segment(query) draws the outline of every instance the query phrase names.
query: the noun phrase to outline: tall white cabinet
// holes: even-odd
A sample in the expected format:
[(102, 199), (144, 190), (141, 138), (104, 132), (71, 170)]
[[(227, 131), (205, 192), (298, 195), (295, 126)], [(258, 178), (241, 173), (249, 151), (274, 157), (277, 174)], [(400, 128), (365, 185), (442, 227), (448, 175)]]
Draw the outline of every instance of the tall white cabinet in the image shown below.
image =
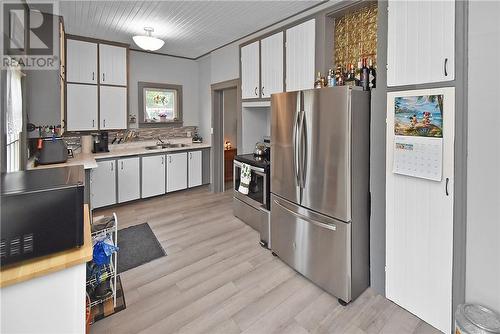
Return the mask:
[(292, 91), (310, 89), (314, 88), (315, 74), (315, 20), (313, 19), (286, 30), (286, 91)]
[[(406, 309), (428, 323), (445, 333), (451, 333), (452, 313), (453, 248), (454, 150), (454, 129), (455, 91), (453, 87), (396, 92), (388, 93), (387, 125), (386, 216), (386, 297)], [(438, 181), (396, 174), (392, 170), (396, 143), (394, 114), (395, 98), (400, 97), (428, 96), (429, 95), (443, 95), (442, 179)], [(423, 157), (421, 159), (425, 165), (433, 163)]]
[(71, 39), (67, 39), (67, 72), (66, 127), (66, 131), (85, 131), (119, 129), (126, 129), (128, 116), (127, 91), (127, 56), (128, 48), (124, 46), (110, 45), (104, 43)]
[(440, 82), (454, 80), (455, 74), (455, 0), (435, 1), (390, 0), (388, 6), (388, 38), (387, 61), (387, 86), (398, 86)]

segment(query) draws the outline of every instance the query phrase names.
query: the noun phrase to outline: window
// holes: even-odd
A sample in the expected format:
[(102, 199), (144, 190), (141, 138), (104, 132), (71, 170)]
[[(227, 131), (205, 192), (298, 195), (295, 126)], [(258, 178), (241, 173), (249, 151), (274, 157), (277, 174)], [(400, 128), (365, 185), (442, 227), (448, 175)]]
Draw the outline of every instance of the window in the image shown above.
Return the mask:
[(20, 136), (23, 128), (22, 99), (22, 88), (21, 84), (22, 74), (19, 67), (12, 67), (7, 70), (6, 85), (6, 98), (7, 102), (6, 123), (6, 172), (12, 172), (20, 170), (21, 153)]
[(182, 86), (165, 84), (139, 82), (139, 120), (142, 125), (151, 124), (159, 125), (163, 123), (182, 123)]

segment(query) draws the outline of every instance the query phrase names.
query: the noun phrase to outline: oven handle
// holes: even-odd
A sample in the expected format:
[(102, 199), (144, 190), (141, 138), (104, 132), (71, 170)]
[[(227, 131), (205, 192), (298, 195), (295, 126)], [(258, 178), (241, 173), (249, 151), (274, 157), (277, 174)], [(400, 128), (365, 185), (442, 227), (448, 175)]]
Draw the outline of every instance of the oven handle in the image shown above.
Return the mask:
[[(252, 171), (254, 171), (260, 173), (259, 175), (265, 176), (265, 170), (263, 168), (257, 167), (250, 165), (249, 166)], [(242, 163), (236, 160), (234, 160), (234, 165), (240, 167), (240, 168), (242, 167)]]

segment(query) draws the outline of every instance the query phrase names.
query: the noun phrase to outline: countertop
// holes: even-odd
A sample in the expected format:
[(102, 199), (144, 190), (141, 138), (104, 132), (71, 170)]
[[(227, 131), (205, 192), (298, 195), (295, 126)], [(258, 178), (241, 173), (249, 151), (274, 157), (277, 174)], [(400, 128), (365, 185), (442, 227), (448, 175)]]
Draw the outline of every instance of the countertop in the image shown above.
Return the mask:
[(92, 259), (93, 249), (91, 236), (90, 215), (89, 208), (86, 203), (84, 206), (84, 244), (80, 247), (67, 250), (50, 255), (34, 259), (21, 262), (7, 267), (0, 271), (0, 287), (5, 287), (65, 269), (80, 264), (86, 263)]
[(113, 145), (114, 147), (109, 152), (97, 153), (77, 153), (74, 158), (69, 158), (67, 162), (56, 164), (34, 166), (34, 160), (30, 159), (27, 166), (28, 169), (34, 169), (53, 168), (79, 165), (83, 165), (84, 169), (90, 169), (97, 168), (97, 164), (96, 160), (122, 157), (138, 155), (142, 155), (164, 153), (202, 149), (211, 147), (211, 145), (206, 143), (191, 143), (185, 147), (170, 148), (149, 150), (144, 147), (155, 144), (139, 143), (134, 143), (132, 144), (125, 144)]

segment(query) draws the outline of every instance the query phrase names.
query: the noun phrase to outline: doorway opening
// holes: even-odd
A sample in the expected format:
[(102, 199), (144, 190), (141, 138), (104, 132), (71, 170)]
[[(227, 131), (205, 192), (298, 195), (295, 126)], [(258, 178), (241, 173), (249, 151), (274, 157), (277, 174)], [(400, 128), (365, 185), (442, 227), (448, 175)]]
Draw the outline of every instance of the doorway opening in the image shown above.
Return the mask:
[(212, 141), (213, 145), (212, 176), (213, 192), (231, 191), (233, 183), (233, 160), (238, 151), (241, 151), (241, 99), (240, 82), (236, 79), (211, 85), (212, 97), (212, 118), (213, 130)]

